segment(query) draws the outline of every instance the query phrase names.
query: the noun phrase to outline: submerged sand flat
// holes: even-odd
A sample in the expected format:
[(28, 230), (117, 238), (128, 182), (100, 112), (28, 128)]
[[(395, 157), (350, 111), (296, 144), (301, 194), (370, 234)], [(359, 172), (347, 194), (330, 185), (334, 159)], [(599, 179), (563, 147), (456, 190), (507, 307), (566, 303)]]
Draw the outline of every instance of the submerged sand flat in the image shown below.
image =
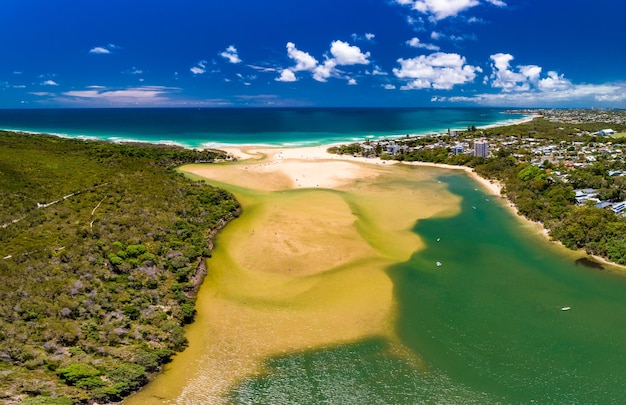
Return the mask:
[(199, 293), (197, 321), (188, 328), (189, 349), (175, 357), (164, 373), (146, 388), (125, 402), (129, 404), (196, 403), (225, 403), (230, 389), (244, 378), (263, 374), (262, 361), (273, 356), (356, 341), (378, 335), (394, 342), (394, 309), (393, 286), (385, 271), (391, 265), (405, 261), (423, 245), (411, 229), (420, 218), (459, 213), (460, 200), (434, 179), (436, 169), (385, 164), (379, 161), (341, 160), (319, 148), (296, 149), (251, 149), (233, 152), (249, 158), (236, 163), (185, 166), (182, 170), (232, 191), (243, 205), (243, 214), (220, 233), (213, 256), (208, 262), (209, 273)]

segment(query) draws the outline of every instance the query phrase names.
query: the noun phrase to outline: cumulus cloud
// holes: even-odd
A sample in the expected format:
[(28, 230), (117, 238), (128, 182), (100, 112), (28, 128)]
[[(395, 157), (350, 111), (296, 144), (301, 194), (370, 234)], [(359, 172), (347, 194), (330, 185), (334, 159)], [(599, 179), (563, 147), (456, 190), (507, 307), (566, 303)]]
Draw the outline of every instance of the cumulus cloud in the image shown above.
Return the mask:
[(491, 87), (498, 88), (505, 92), (525, 92), (533, 89), (537, 89), (541, 91), (561, 91), (569, 88), (573, 85), (568, 79), (554, 71), (549, 71), (546, 78), (541, 78), (542, 68), (536, 65), (521, 65), (511, 69), (510, 63), (514, 59), (513, 55), (506, 53), (499, 53), (489, 56), (492, 61)]
[(337, 75), (336, 67), (338, 63), (333, 59), (326, 59), (324, 63), (317, 66), (314, 70), (313, 78), (318, 81), (322, 82), (326, 82), (328, 78), (332, 77)]
[(50, 80), (46, 80), (42, 82), (41, 81), (41, 85), (46, 86), (59, 86), (57, 85), (59, 84), (54, 81), (49, 79)]
[(418, 37), (413, 37), (413, 38), (407, 41), (406, 42), (407, 45), (414, 48), (418, 48), (425, 49), (433, 51), (439, 51), (439, 46), (434, 45), (421, 42)]
[(481, 3), (477, 0), (396, 0), (397, 4), (405, 6), (411, 6), (412, 9), (420, 13), (427, 15), (431, 20), (435, 21), (442, 20), (449, 17), (453, 17), (466, 10), (479, 5)]
[(436, 22), (451, 17), (455, 17), (465, 11), (482, 4), (490, 4), (499, 7), (506, 7), (507, 5), (504, 1), (500, 0), (395, 0), (395, 3), (402, 6), (410, 6), (411, 9), (428, 17), (429, 21)]
[(190, 71), (195, 75), (200, 75), (206, 73), (206, 66), (207, 62), (206, 60), (202, 60), (197, 63), (197, 64), (190, 68)]
[(283, 69), (281, 72), (281, 76), (275, 79), (276, 81), (285, 82), (293, 82), (297, 81), (297, 78), (292, 70), (288, 69)]
[(90, 49), (89, 53), (94, 54), (107, 54), (111, 53), (110, 50), (107, 49), (102, 47), (95, 47), (91, 49)]
[(351, 85), (357, 85), (357, 81), (353, 78), (349, 78), (348, 81), (348, 83), (346, 84)]
[(109, 54), (114, 50), (118, 49), (120, 48), (116, 45), (112, 44), (109, 44), (105, 46), (97, 46), (90, 49), (89, 52), (91, 54)]
[(488, 105), (529, 106), (527, 107), (550, 106), (561, 103), (572, 105), (576, 103), (587, 104), (591, 102), (599, 102), (609, 104), (614, 103), (618, 104), (626, 100), (626, 83), (590, 84), (575, 84), (564, 75), (552, 70), (543, 73), (542, 67), (535, 65), (521, 65), (512, 67), (511, 63), (514, 59), (513, 55), (506, 53), (499, 53), (490, 56), (492, 73), (485, 78), (485, 84), (501, 91), (494, 93), (481, 93), (470, 96), (461, 96), (447, 97), (437, 96), (433, 97), (432, 102), (456, 102)]
[(350, 36), (353, 40), (354, 41), (372, 41), (375, 37), (376, 35), (372, 33), (366, 33), (363, 35), (361, 35), (354, 33)]
[(374, 66), (372, 71), (366, 71), (366, 74), (376, 76), (387, 76), (388, 74), (388, 73), (382, 70), (382, 68), (376, 65), (377, 66)]
[(232, 45), (230, 45), (226, 50), (220, 53), (220, 57), (221, 56), (229, 61), (230, 63), (235, 64), (242, 62), (243, 61), (239, 58), (237, 49)]
[(363, 53), (359, 47), (351, 45), (342, 41), (338, 40), (331, 43), (330, 56), (326, 54), (323, 64), (307, 52), (297, 49), (294, 43), (288, 42), (286, 46), (289, 58), (296, 62), (296, 65), (287, 69), (282, 69), (280, 77), (275, 80), (280, 81), (294, 81), (284, 79), (291, 79), (291, 74), (284, 71), (288, 70), (292, 73), (303, 71), (311, 72), (315, 81), (325, 82), (332, 77), (341, 77), (341, 73), (336, 66), (349, 66), (362, 64), (366, 65), (370, 63), (369, 58), (370, 52)]
[(368, 59), (370, 55), (369, 51), (363, 54), (359, 47), (355, 46), (352, 46), (345, 42), (338, 40), (332, 42), (330, 51), (336, 61), (338, 65), (345, 65), (368, 64), (370, 63)]
[(549, 76), (538, 81), (538, 88), (542, 91), (563, 91), (568, 89), (572, 87), (572, 83), (567, 79), (565, 79), (563, 74), (559, 75), (556, 71), (550, 71), (546, 74)]
[(286, 46), (289, 58), (290, 58), (296, 62), (296, 66), (291, 69), (293, 71), (311, 71), (315, 69), (318, 65), (318, 61), (308, 53), (297, 49), (294, 43), (288, 42)]
[(393, 71), (396, 77), (410, 80), (400, 89), (404, 90), (425, 89), (431, 88), (447, 90), (452, 89), (455, 85), (459, 85), (471, 82), (475, 79), (476, 73), (482, 72), (481, 68), (466, 64), (465, 58), (458, 54), (437, 52), (427, 56), (423, 55), (409, 59), (397, 59), (400, 64), (400, 68), (394, 68)]

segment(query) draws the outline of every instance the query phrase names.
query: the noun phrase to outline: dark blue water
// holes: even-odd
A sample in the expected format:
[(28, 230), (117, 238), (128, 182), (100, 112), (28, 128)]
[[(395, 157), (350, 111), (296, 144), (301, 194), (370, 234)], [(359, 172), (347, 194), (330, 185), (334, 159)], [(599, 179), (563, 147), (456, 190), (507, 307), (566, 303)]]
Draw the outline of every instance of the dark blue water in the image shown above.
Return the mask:
[(173, 143), (188, 147), (194, 147), (243, 144), (250, 145), (277, 145), (286, 146), (319, 145), (337, 142), (352, 142), (369, 138), (415, 134), (420, 135), (458, 129), (465, 129), (473, 125), (478, 127), (515, 122), (526, 117), (518, 114), (505, 114), (502, 109), (472, 108), (462, 109), (332, 108), (230, 109), (38, 109), (0, 110), (0, 129), (56, 134), (74, 137), (88, 137), (116, 141), (131, 140), (158, 143)]

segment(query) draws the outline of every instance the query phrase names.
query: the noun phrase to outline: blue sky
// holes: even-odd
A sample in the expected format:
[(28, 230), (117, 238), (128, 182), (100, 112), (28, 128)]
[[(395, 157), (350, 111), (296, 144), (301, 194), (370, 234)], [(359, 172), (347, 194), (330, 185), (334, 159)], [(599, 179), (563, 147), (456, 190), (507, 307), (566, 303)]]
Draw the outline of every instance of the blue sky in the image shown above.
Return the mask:
[(626, 2), (615, 0), (169, 0), (1, 0), (0, 5), (0, 108), (173, 106), (178, 107), (367, 106), (445, 107), (452, 106), (544, 107), (591, 107), (626, 108)]

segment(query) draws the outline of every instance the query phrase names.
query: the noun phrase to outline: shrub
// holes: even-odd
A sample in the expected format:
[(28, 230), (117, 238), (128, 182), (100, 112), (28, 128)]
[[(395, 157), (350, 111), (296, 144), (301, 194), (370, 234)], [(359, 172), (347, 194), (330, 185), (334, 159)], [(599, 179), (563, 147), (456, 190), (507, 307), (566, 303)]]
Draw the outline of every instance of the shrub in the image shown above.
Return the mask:
[(69, 385), (73, 385), (80, 386), (79, 383), (83, 380), (87, 380), (101, 375), (100, 371), (94, 367), (88, 364), (80, 363), (75, 363), (64, 368), (58, 370), (57, 373), (62, 380)]

